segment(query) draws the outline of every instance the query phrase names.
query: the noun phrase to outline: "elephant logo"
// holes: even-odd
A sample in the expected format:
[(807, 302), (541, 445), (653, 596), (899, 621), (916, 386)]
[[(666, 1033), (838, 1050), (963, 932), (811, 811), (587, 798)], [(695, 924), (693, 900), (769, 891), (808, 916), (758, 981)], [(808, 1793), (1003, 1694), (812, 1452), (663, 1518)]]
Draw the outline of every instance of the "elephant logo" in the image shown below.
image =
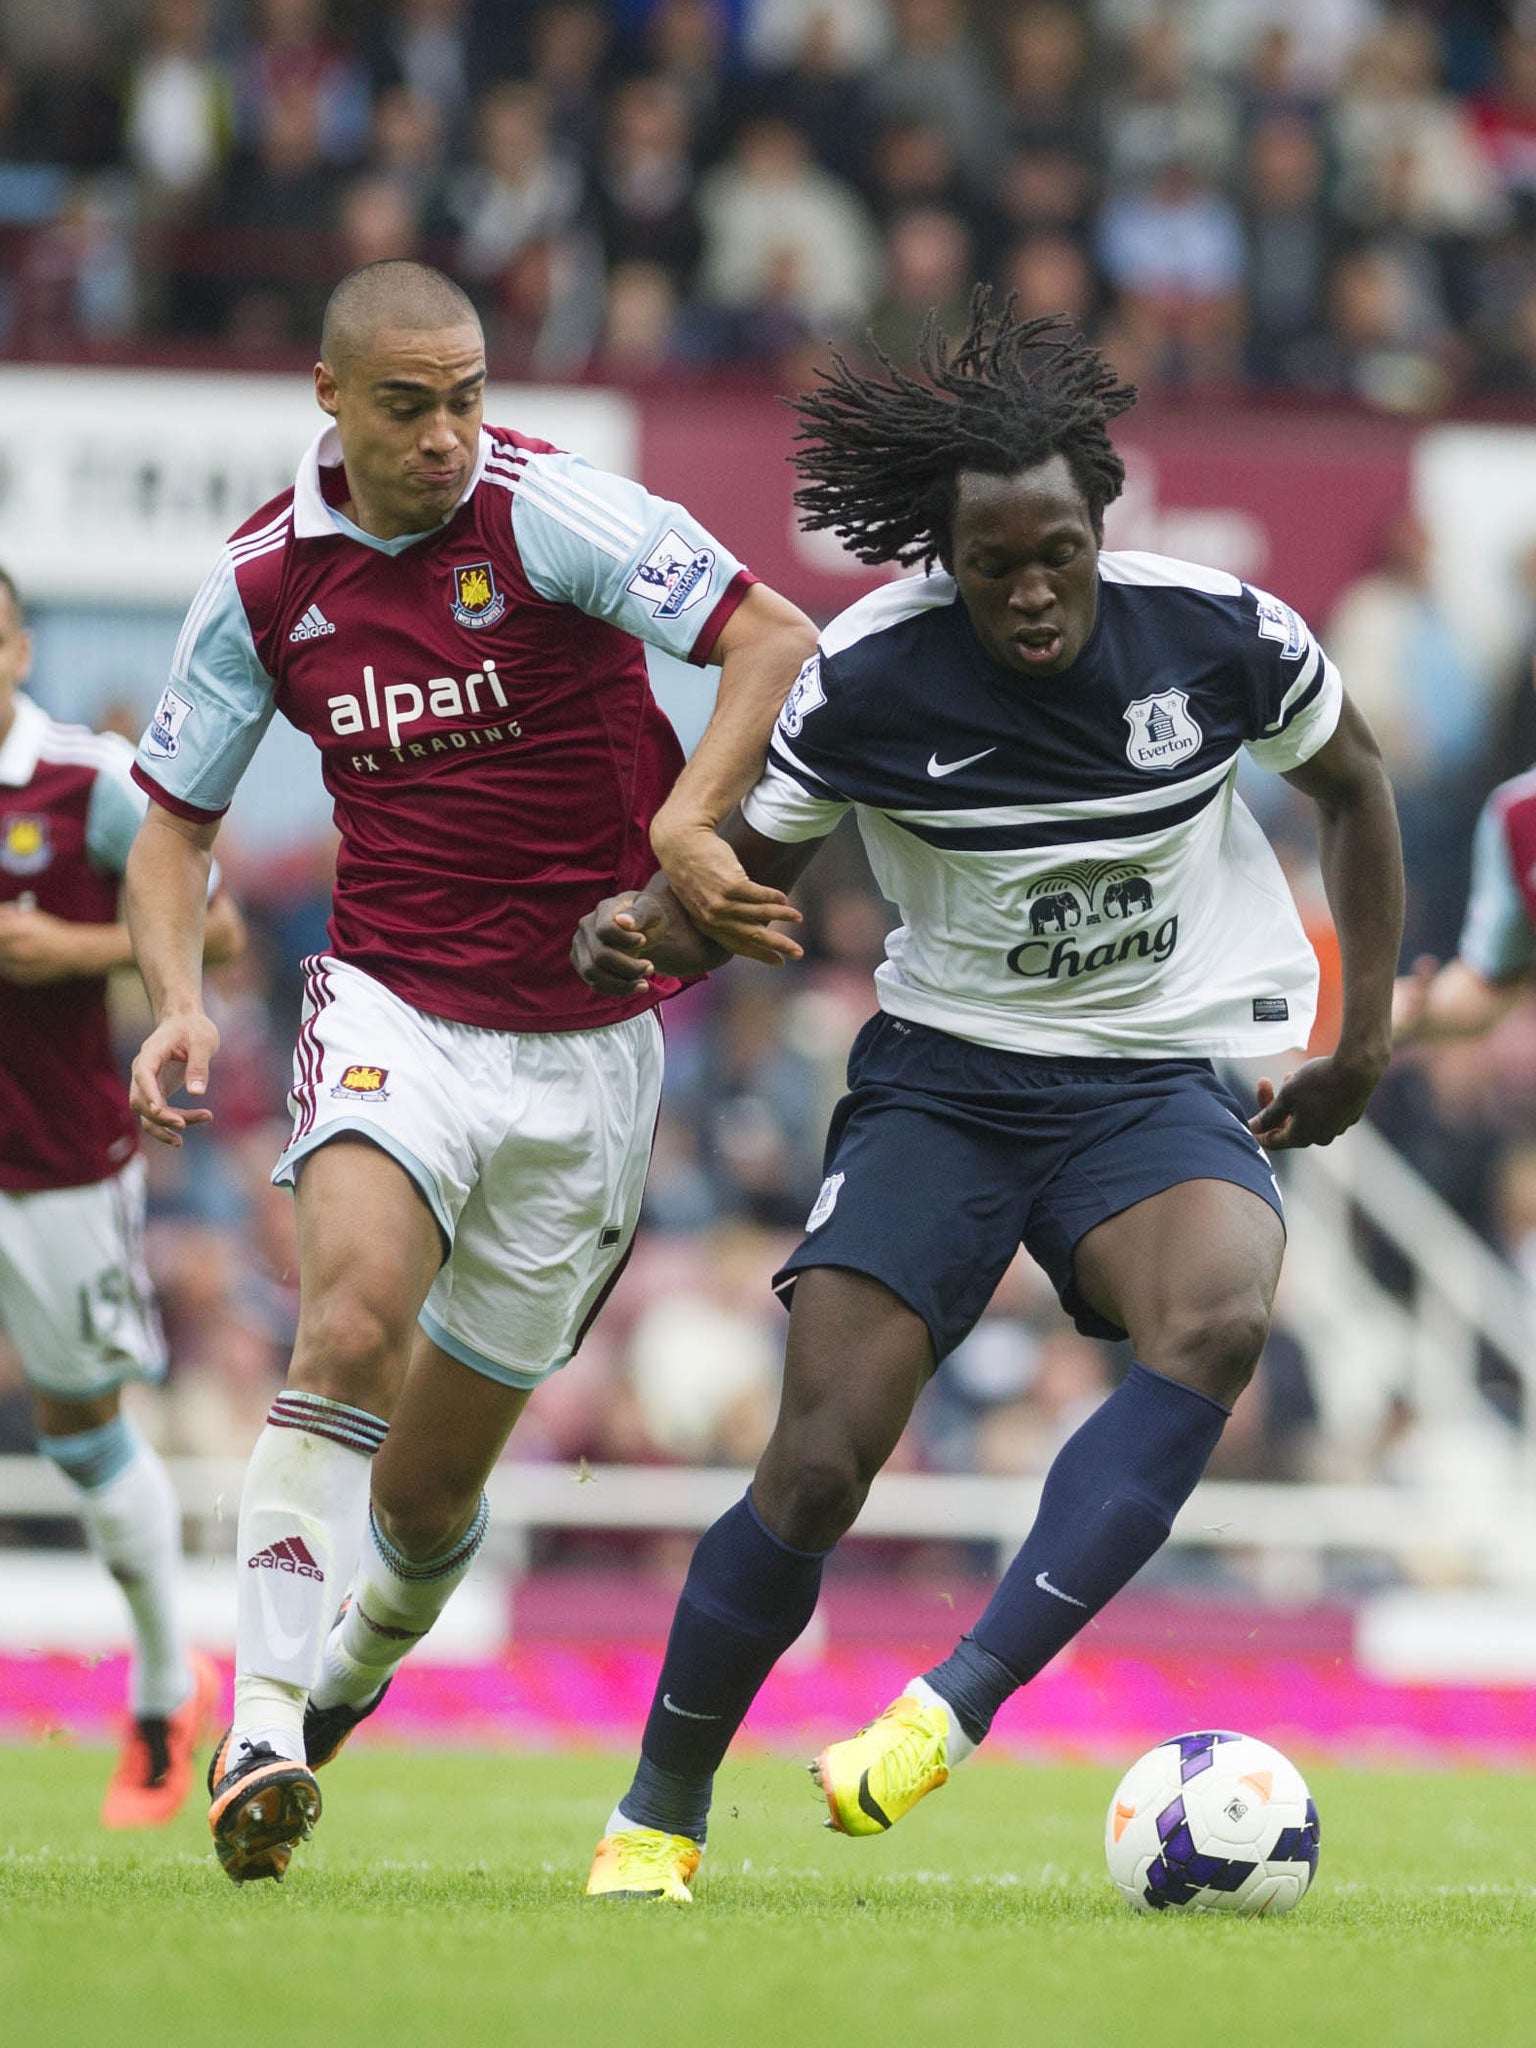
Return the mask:
[(1083, 914), (1082, 906), (1074, 892), (1067, 889), (1036, 896), (1030, 904), (1030, 930), (1033, 936), (1048, 930), (1064, 931), (1081, 923)]
[(1141, 911), (1151, 911), (1154, 902), (1151, 886), (1144, 873), (1132, 873), (1106, 883), (1101, 896), (1102, 912), (1106, 918), (1127, 918)]

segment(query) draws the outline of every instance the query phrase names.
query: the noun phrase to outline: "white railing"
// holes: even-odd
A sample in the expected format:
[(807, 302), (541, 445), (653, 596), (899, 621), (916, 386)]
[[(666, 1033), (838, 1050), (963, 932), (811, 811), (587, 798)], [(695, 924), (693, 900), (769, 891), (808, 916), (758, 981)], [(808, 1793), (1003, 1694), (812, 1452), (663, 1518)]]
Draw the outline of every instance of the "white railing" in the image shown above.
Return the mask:
[[(1328, 1553), (1384, 1553), (1423, 1560), (1436, 1574), (1508, 1586), (1536, 1586), (1536, 1498), (1464, 1486), (1306, 1485), (1205, 1481), (1174, 1524), (1173, 1543), (1262, 1556), (1261, 1578), (1277, 1591), (1308, 1591)], [(488, 1487), (495, 1552), (510, 1569), (521, 1569), (533, 1534), (552, 1529), (700, 1532), (741, 1495), (750, 1476), (743, 1468), (570, 1467), (508, 1460), (495, 1469)], [(999, 1564), (1012, 1555), (1031, 1523), (1039, 1500), (1040, 1478), (889, 1473), (878, 1478), (854, 1531), (861, 1537), (944, 1539), (994, 1545)], [(197, 1548), (216, 1555), (232, 1549), (243, 1466), (240, 1460), (172, 1459), (168, 1465)], [(42, 1458), (0, 1457), (0, 1516), (70, 1515), (74, 1501), (65, 1479)], [(0, 1550), (0, 1598), (6, 1554)]]
[[(1483, 1482), (1499, 1491), (1518, 1478), (1536, 1480), (1536, 1307), (1521, 1278), (1482, 1241), (1374, 1127), (1362, 1123), (1330, 1147), (1298, 1151), (1288, 1157), (1286, 1195), (1291, 1237), (1280, 1307), (1308, 1350), (1313, 1386), (1329, 1432), (1347, 1447), (1379, 1427), (1394, 1396), (1402, 1399), (1416, 1429), (1443, 1439), (1448, 1462), (1484, 1463)], [(1357, 1209), (1402, 1258), (1411, 1276), (1410, 1299), (1405, 1305), (1378, 1282), (1355, 1253), (1353, 1217)], [(1484, 1344), (1506, 1362), (1523, 1387), (1524, 1426), (1501, 1417), (1478, 1387), (1480, 1356)]]

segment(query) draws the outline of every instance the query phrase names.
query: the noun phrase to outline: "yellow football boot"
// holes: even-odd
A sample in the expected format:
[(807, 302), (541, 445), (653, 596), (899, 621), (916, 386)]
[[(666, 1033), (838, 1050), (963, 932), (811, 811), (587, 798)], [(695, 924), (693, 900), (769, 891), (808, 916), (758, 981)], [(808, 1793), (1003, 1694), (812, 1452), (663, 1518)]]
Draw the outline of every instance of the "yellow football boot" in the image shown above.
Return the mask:
[(927, 1705), (904, 1693), (874, 1721), (849, 1739), (828, 1746), (808, 1768), (827, 1800), (830, 1827), (851, 1836), (871, 1835), (887, 1830), (929, 1792), (944, 1784), (948, 1778), (949, 1716), (942, 1704)]
[(689, 1884), (699, 1865), (702, 1847), (690, 1838), (644, 1827), (633, 1827), (605, 1836), (598, 1845), (586, 1888), (586, 1895), (616, 1898), (656, 1899), (679, 1904), (692, 1903)]

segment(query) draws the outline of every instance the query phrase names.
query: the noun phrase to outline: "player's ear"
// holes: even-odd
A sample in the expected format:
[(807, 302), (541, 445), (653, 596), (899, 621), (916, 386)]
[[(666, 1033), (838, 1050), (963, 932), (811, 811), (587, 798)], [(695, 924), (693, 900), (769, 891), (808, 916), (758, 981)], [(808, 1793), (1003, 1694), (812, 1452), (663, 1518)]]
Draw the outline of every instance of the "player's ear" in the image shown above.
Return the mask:
[(330, 416), (335, 417), (339, 408), (339, 380), (330, 365), (323, 360), (315, 364), (313, 374), (316, 399), (320, 408)]

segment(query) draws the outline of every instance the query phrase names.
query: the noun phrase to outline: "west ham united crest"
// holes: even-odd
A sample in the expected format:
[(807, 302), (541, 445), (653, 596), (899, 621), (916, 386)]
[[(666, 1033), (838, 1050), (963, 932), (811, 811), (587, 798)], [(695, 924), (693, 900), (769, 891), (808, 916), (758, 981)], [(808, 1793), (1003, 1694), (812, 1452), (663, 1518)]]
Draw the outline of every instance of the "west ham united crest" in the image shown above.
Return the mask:
[(11, 813), (0, 819), (0, 869), (15, 875), (35, 874), (46, 868), (54, 857), (47, 815)]
[(455, 620), (466, 628), (479, 629), (492, 625), (504, 615), (507, 597), (496, 588), (493, 566), (487, 561), (458, 566), (453, 570), (454, 592), (450, 606)]
[(1126, 749), (1129, 760), (1138, 768), (1155, 771), (1171, 768), (1200, 749), (1204, 736), (1201, 728), (1188, 710), (1188, 698), (1183, 691), (1169, 690), (1136, 701), (1127, 706), (1123, 715), (1130, 728)]
[(370, 1064), (352, 1064), (347, 1066), (331, 1091), (332, 1099), (362, 1102), (383, 1102), (390, 1099), (385, 1085), (388, 1078), (388, 1069)]

